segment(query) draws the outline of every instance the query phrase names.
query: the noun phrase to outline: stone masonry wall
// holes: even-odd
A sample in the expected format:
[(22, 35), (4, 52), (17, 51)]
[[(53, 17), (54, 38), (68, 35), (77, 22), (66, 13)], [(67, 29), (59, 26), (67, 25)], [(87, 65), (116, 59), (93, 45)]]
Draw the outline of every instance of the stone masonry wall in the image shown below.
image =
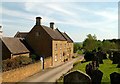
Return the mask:
[(52, 66), (52, 57), (48, 57), (47, 59), (46, 57), (44, 64), (44, 68), (48, 68)]
[[(27, 65), (27, 66), (12, 70), (8, 71), (2, 73), (2, 82), (17, 82), (25, 78), (34, 74), (38, 72), (40, 72), (42, 67), (41, 66), (41, 62), (38, 62), (33, 64)], [(50, 57), (48, 58), (46, 58), (44, 64), (45, 69), (50, 67), (51, 65), (52, 67), (52, 58)]]
[(17, 82), (25, 78), (38, 72), (41, 70), (41, 66), (40, 62), (36, 62), (38, 63), (31, 64), (24, 67), (23, 67), (16, 69), (5, 72), (2, 73), (2, 82)]

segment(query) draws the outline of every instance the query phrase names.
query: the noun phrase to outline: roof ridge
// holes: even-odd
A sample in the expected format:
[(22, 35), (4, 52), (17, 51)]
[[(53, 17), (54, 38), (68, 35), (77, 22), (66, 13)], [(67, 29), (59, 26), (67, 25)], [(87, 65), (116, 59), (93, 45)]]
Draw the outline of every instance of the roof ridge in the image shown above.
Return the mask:
[(66, 35), (73, 43), (73, 41), (66, 33), (66, 32), (63, 33)]
[(67, 40), (60, 30), (57, 28), (57, 29), (60, 33), (66, 40), (67, 42)]
[(23, 53), (28, 52), (30, 51), (26, 48), (26, 47), (20, 40), (19, 38), (13, 38), (15, 37), (9, 38), (10, 37), (6, 38), (7, 37), (3, 38), (2, 37), (2, 41), (10, 52), (13, 54)]
[(53, 29), (47, 26), (42, 25), (43, 29), (49, 34), (52, 39), (57, 40), (67, 40), (59, 33), (60, 32), (55, 30), (59, 30), (57, 28), (53, 30)]

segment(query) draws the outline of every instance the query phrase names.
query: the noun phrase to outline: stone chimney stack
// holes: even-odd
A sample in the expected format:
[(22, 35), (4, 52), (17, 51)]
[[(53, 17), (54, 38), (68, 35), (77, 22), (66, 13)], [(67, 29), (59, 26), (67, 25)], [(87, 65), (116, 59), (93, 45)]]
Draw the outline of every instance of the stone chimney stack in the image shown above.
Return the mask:
[(39, 17), (36, 17), (36, 23), (37, 27), (39, 25), (41, 25), (41, 19), (43, 18)]
[(50, 28), (54, 29), (54, 22), (50, 22)]

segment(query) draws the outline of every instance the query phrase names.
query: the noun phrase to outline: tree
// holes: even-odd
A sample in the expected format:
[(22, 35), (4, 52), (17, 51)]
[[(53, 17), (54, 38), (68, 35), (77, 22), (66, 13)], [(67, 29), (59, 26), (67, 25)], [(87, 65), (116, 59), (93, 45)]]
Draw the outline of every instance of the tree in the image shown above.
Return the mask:
[(97, 48), (97, 37), (95, 35), (93, 36), (90, 34), (88, 34), (87, 37), (83, 42), (83, 49), (86, 51), (91, 51)]
[(102, 43), (102, 47), (103, 51), (107, 52), (108, 50), (113, 49), (117, 49), (117, 44), (115, 42), (111, 42), (106, 40), (107, 41), (103, 41)]
[(87, 37), (83, 42), (83, 49), (86, 51), (91, 51), (100, 49), (105, 52), (109, 51), (111, 49), (118, 49), (118, 45), (120, 44), (120, 41), (117, 42), (117, 41), (113, 39), (114, 40), (106, 40), (104, 39), (103, 41), (97, 40), (97, 39), (96, 35), (93, 35), (93, 36), (90, 34), (88, 34)]
[(82, 46), (82, 44), (78, 43), (74, 43), (74, 53), (75, 53), (79, 50), (81, 50)]

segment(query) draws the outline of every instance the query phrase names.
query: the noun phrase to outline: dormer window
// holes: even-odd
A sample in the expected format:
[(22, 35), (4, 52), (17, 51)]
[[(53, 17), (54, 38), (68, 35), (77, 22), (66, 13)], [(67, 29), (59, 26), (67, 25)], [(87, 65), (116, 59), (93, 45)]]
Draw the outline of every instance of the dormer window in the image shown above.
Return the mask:
[(36, 32), (36, 36), (40, 36), (40, 32)]

